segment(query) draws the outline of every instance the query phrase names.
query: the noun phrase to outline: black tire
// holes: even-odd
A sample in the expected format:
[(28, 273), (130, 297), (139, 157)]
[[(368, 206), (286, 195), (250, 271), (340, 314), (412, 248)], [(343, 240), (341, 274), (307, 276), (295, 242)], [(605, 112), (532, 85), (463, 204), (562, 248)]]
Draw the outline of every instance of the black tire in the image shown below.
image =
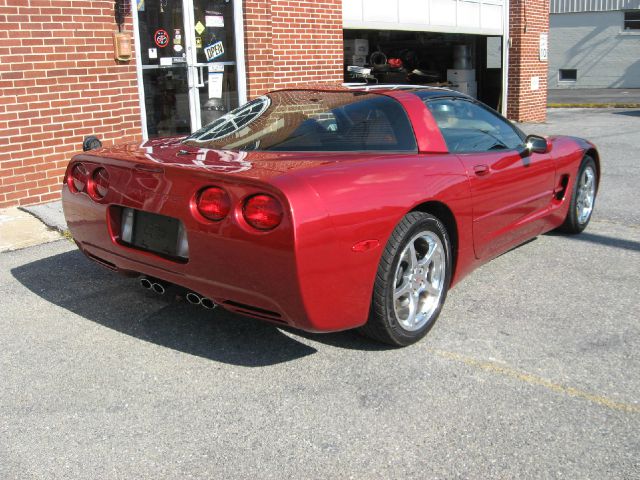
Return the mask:
[[(405, 216), (395, 228), (384, 250), (377, 272), (368, 322), (359, 330), (362, 334), (375, 340), (395, 346), (405, 346), (415, 343), (427, 334), (434, 324), (444, 303), (451, 280), (452, 268), (451, 246), (448, 233), (442, 222), (432, 215), (421, 212), (411, 212)], [(420, 298), (424, 304), (429, 303), (429, 315), (419, 316), (425, 323), (414, 330), (409, 330), (402, 325), (403, 320), (396, 314), (395, 305), (401, 305), (394, 300), (394, 290), (407, 283), (410, 287), (416, 280), (407, 281), (408, 264), (407, 249), (412, 238), (419, 262), (420, 253), (416, 247), (425, 238), (435, 239), (434, 235), (438, 237), (441, 243), (433, 249), (431, 256), (438, 250), (438, 264), (439, 266), (437, 278), (432, 276), (436, 273), (425, 273), (424, 281), (431, 283), (428, 274), (441, 288), (439, 296), (430, 296), (426, 291), (421, 294), (414, 293), (416, 299)], [(424, 270), (434, 270), (436, 263), (427, 263)], [(429, 252), (430, 244), (424, 243)], [(408, 302), (411, 293), (405, 295)], [(444, 252), (437, 249), (439, 245)]]
[[(571, 234), (577, 234), (582, 232), (587, 226), (591, 218), (597, 194), (598, 184), (598, 172), (594, 158), (587, 155), (583, 159), (579, 168), (572, 192), (568, 211), (564, 223), (557, 229), (561, 232)], [(591, 210), (586, 218), (580, 219), (578, 213), (578, 205), (580, 189), (579, 185), (587, 168), (593, 173), (593, 179), (594, 189)]]

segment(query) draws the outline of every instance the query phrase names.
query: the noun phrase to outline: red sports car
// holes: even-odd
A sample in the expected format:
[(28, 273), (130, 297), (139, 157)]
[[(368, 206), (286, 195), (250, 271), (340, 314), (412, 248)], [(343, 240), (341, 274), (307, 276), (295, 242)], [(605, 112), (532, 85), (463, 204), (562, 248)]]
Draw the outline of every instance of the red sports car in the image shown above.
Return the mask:
[(73, 157), (68, 167), (63, 188), (64, 209), (68, 225), (80, 249), (91, 259), (112, 270), (141, 277), (140, 284), (161, 293), (170, 285), (179, 286), (188, 301), (210, 308), (220, 307), (275, 323), (315, 332), (337, 331), (359, 327), (369, 337), (398, 346), (411, 344), (426, 334), (438, 316), (449, 288), (480, 264), (544, 232), (558, 228), (571, 234), (584, 230), (593, 212), (600, 171), (599, 155), (594, 145), (580, 138), (527, 136), (496, 112), (470, 97), (447, 89), (386, 87), (349, 90), (319, 90), (301, 89), (276, 91), (251, 101), (187, 137), (157, 139), (90, 151)]

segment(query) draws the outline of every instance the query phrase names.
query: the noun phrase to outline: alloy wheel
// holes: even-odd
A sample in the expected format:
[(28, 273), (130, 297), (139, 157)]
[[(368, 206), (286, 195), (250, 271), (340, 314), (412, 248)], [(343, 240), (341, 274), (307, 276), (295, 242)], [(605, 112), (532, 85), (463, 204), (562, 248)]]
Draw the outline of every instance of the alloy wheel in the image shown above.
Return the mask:
[(397, 321), (406, 331), (417, 331), (427, 324), (437, 309), (443, 292), (446, 274), (446, 256), (442, 242), (436, 234), (430, 231), (422, 231), (413, 237), (402, 251), (394, 277), (393, 305)]
[(576, 206), (576, 216), (579, 224), (584, 224), (589, 218), (593, 210), (596, 189), (595, 182), (595, 173), (592, 167), (589, 165), (584, 170), (579, 179)]

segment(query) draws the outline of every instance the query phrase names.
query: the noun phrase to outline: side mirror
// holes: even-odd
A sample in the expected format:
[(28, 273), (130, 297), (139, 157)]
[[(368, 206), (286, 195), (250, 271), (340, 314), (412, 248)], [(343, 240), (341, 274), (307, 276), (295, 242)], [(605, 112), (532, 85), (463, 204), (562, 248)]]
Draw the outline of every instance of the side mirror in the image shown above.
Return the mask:
[(534, 135), (528, 135), (525, 140), (525, 144), (526, 150), (530, 153), (538, 153), (543, 154), (548, 153), (551, 149), (551, 143), (545, 138), (540, 136)]

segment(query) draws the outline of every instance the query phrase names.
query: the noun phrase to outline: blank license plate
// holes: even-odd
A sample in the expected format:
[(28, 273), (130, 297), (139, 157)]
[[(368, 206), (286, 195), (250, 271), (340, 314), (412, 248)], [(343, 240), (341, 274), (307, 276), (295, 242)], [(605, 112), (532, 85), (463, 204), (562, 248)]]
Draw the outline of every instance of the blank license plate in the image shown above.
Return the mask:
[(180, 221), (177, 219), (161, 215), (135, 210), (134, 209), (133, 229), (130, 243), (134, 246), (149, 251), (169, 256), (177, 256), (177, 245), (180, 226)]

